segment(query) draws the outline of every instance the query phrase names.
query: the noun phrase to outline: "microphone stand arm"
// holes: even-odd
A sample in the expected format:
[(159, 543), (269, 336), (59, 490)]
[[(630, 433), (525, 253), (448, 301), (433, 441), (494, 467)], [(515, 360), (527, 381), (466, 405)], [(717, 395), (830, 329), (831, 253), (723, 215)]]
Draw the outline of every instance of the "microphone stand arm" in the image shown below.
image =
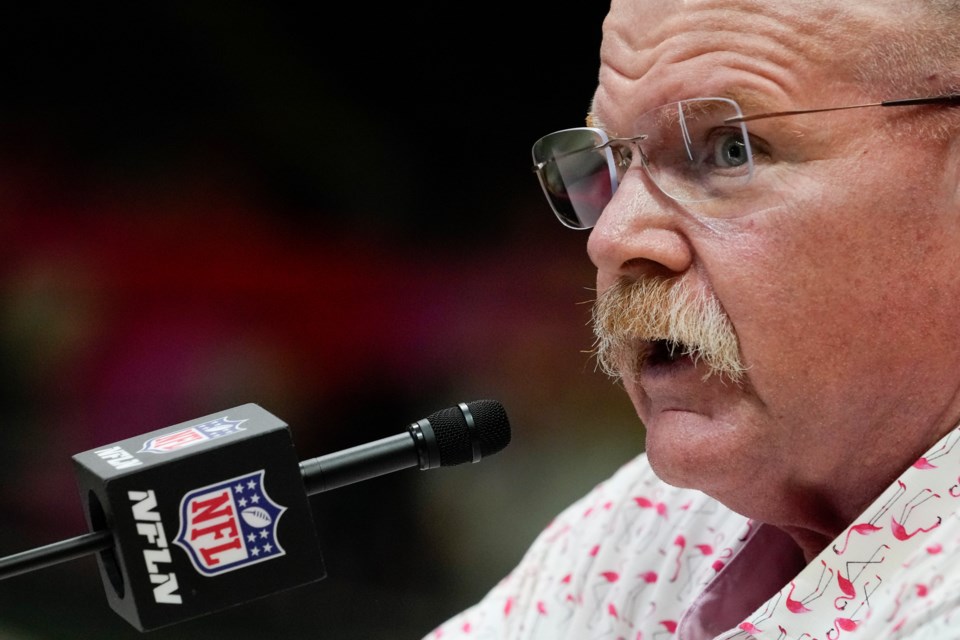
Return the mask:
[(0, 580), (38, 569), (54, 565), (110, 548), (113, 543), (110, 531), (102, 530), (92, 532), (8, 556), (0, 559)]

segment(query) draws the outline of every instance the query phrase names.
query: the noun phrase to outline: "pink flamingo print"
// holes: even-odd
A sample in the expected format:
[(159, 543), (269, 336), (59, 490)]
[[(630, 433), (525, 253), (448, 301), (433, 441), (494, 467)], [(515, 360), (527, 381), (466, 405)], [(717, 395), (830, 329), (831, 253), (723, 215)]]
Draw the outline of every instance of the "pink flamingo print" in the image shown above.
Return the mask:
[(863, 523), (852, 526), (848, 530), (844, 542), (841, 548), (837, 549), (837, 545), (833, 545), (834, 552), (838, 555), (842, 555), (846, 550), (849, 544), (850, 538), (853, 533), (865, 536), (875, 532), (882, 531), (882, 527), (877, 526), (872, 523)]
[(937, 575), (927, 584), (919, 583), (915, 585), (915, 591), (918, 597), (923, 598), (927, 597), (932, 589), (943, 582), (943, 575)]
[(547, 607), (545, 602), (541, 600), (536, 602), (536, 608), (538, 615), (534, 621), (533, 626), (530, 633), (534, 636), (536, 636), (538, 628), (542, 619), (546, 618), (548, 616), (548, 612)]
[(670, 582), (675, 582), (680, 574), (682, 555), (686, 548), (686, 540), (683, 535), (679, 535), (674, 539), (673, 545), (679, 548), (675, 562), (675, 571), (673, 575), (670, 579)]
[[(594, 597), (596, 603), (596, 607), (589, 623), (591, 630), (597, 624), (601, 623), (601, 617), (604, 611), (603, 603), (607, 595), (614, 587), (615, 583), (617, 583), (620, 577), (620, 573), (613, 571), (604, 571), (599, 574), (602, 579), (593, 589)], [(606, 607), (607, 612), (609, 615), (609, 607)]]
[[(644, 496), (634, 496), (631, 501), (636, 505), (637, 509), (623, 509), (624, 519), (629, 518), (629, 524), (621, 528), (623, 532), (617, 541), (615, 546), (618, 551), (627, 543), (642, 546), (646, 540), (655, 537), (663, 525), (668, 519), (668, 504)], [(656, 513), (657, 517), (652, 521), (640, 517), (640, 513), (650, 510)]]
[(880, 520), (906, 492), (906, 486), (902, 481), (898, 480), (898, 488), (890, 498), (881, 506), (879, 510), (868, 522), (856, 524), (847, 530), (844, 542), (842, 548), (838, 548), (835, 544), (832, 548), (837, 555), (841, 555), (846, 551), (853, 533), (865, 536), (883, 529), (877, 524)]
[[(960, 440), (960, 429), (955, 429), (942, 444), (935, 450), (928, 453), (925, 457), (921, 457), (914, 466), (921, 469), (928, 468), (937, 468), (929, 462), (949, 454)], [(931, 465), (927, 467), (921, 466), (924, 464)]]
[(837, 597), (834, 601), (834, 607), (839, 610), (842, 610), (846, 608), (848, 602), (856, 598), (856, 590), (852, 582), (844, 576), (839, 569), (836, 574), (838, 585), (843, 595)]
[(724, 549), (718, 554), (718, 558), (713, 562), (712, 567), (714, 571), (718, 572), (722, 570), (726, 564), (726, 563), (733, 555), (733, 549), (728, 547)]
[(926, 533), (940, 526), (942, 522), (942, 518), (938, 515), (934, 524), (927, 528), (919, 527), (911, 533), (907, 531), (903, 524), (902, 524), (892, 517), (891, 528), (893, 533), (896, 538), (901, 541), (904, 541), (909, 539), (920, 533)]
[(834, 626), (831, 630), (827, 632), (826, 636), (828, 640), (833, 640), (840, 637), (842, 631), (846, 631), (848, 632), (856, 630), (858, 623), (852, 619), (846, 618), (836, 618), (834, 622)]
[(653, 637), (655, 639), (666, 635), (671, 636), (675, 634), (678, 626), (678, 622), (674, 620), (663, 620), (658, 623), (664, 629), (654, 632)]
[[(838, 572), (838, 583), (842, 591), (845, 595), (837, 598), (834, 602), (835, 607), (842, 610), (846, 607), (846, 602), (841, 606), (839, 601), (847, 601), (852, 600), (856, 594), (855, 584), (863, 573), (869, 566), (882, 564), (885, 560), (887, 556), (876, 557), (884, 551), (890, 549), (889, 545), (881, 544), (871, 555), (867, 560), (848, 560), (845, 564), (848, 578), (843, 576)], [(859, 566), (859, 570), (854, 573), (853, 566)], [(865, 590), (869, 582), (864, 585)]]
[(893, 610), (885, 620), (888, 623), (892, 622), (899, 612), (903, 604), (903, 597), (908, 586), (904, 584), (900, 588), (894, 599), (894, 606)]
[[(834, 570), (826, 565), (825, 561), (821, 560), (822, 568), (820, 576), (816, 588), (800, 600), (793, 599), (793, 595), (796, 587), (795, 582), (791, 581), (790, 585), (790, 589), (787, 595), (785, 605), (790, 612), (797, 614), (808, 612), (811, 610), (806, 605), (811, 603), (823, 595), (823, 589), (828, 585), (834, 574)], [(829, 578), (826, 574), (829, 573)]]
[(910, 539), (919, 533), (926, 533), (940, 526), (942, 518), (937, 515), (936, 522), (931, 526), (926, 528), (922, 527), (915, 529), (912, 533), (908, 532), (905, 525), (914, 509), (931, 499), (938, 499), (941, 497), (927, 488), (921, 491), (905, 505), (901, 513), (901, 519), (898, 521), (895, 517), (891, 517), (891, 531), (898, 540), (903, 541)]
[(647, 571), (636, 576), (641, 579), (635, 587), (631, 589), (627, 596), (626, 605), (626, 612), (634, 611), (636, 606), (636, 602), (638, 598), (644, 591), (646, 587), (657, 582), (658, 578), (658, 574), (653, 571)]
[(555, 598), (559, 604), (559, 608), (564, 612), (563, 620), (566, 620), (573, 616), (577, 606), (582, 604), (582, 596), (576, 595), (571, 586), (573, 575), (569, 573), (559, 580), (561, 586), (556, 592)]
[(741, 630), (745, 630), (742, 625), (748, 625), (759, 632), (759, 624), (768, 620), (773, 616), (778, 607), (780, 601), (783, 595), (782, 591), (776, 594), (772, 599), (767, 601), (763, 611), (751, 621), (746, 621), (741, 624)]
[(790, 584), (790, 589), (787, 595), (786, 602), (786, 606), (789, 611), (796, 614), (808, 612), (811, 611), (802, 602), (792, 598), (796, 587), (794, 580)]

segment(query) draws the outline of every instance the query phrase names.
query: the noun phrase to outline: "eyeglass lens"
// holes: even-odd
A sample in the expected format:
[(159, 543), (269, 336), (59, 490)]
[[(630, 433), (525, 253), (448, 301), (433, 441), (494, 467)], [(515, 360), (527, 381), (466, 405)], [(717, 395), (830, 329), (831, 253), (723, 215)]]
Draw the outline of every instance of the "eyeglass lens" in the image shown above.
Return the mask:
[(638, 119), (636, 130), (642, 139), (632, 142), (620, 139), (609, 139), (602, 130), (593, 128), (570, 129), (549, 134), (535, 143), (532, 152), (538, 175), (550, 205), (563, 224), (576, 229), (585, 229), (594, 226), (615, 192), (621, 178), (633, 159), (633, 144), (641, 150), (640, 162), (657, 188), (673, 199), (684, 202), (699, 202), (722, 197), (743, 186), (750, 178), (754, 167), (745, 124), (725, 124), (726, 119), (742, 115), (736, 102), (721, 98), (703, 98), (670, 103), (646, 113)]
[(589, 128), (579, 128), (560, 131), (543, 137), (533, 146), (534, 161), (544, 163), (538, 174), (549, 203), (562, 223), (576, 229), (590, 228), (596, 223), (602, 210), (610, 201), (617, 185), (617, 173), (612, 161), (611, 148), (604, 146), (609, 141), (602, 130)]

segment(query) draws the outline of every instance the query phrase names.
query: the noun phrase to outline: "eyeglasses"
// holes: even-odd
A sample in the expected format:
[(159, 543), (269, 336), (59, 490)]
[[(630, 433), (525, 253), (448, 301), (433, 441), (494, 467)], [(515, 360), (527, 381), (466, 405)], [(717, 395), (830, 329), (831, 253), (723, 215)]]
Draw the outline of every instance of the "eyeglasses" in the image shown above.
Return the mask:
[(700, 202), (728, 197), (748, 184), (754, 173), (754, 159), (746, 123), (762, 119), (860, 108), (929, 105), (960, 105), (960, 93), (940, 96), (904, 99), (835, 107), (762, 113), (744, 116), (737, 102), (726, 98), (698, 98), (674, 102), (656, 108), (641, 115), (636, 128), (642, 134), (627, 138), (614, 138), (598, 127), (581, 127), (562, 130), (544, 136), (535, 143), (532, 150), (535, 171), (552, 210), (565, 226), (575, 229), (588, 229), (594, 226), (634, 160), (638, 160), (653, 184), (668, 197), (681, 202)]

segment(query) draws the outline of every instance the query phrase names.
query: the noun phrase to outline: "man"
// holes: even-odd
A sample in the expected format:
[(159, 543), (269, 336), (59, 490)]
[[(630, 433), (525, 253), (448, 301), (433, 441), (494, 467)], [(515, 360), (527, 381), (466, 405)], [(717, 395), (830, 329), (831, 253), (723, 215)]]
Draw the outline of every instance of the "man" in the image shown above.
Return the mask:
[[(534, 162), (554, 211), (566, 226), (591, 229), (587, 249), (598, 270), (595, 315), (600, 363), (619, 376), (646, 429), (646, 452), (552, 522), (519, 565), (481, 603), (437, 629), (430, 638), (636, 639), (960, 638), (960, 338), (960, 99), (960, 50), (955, 30), (960, 8), (937, 0), (782, 0), (614, 0), (603, 28), (600, 75), (587, 127), (550, 134), (534, 145)], [(935, 98), (869, 107), (883, 99)]]

